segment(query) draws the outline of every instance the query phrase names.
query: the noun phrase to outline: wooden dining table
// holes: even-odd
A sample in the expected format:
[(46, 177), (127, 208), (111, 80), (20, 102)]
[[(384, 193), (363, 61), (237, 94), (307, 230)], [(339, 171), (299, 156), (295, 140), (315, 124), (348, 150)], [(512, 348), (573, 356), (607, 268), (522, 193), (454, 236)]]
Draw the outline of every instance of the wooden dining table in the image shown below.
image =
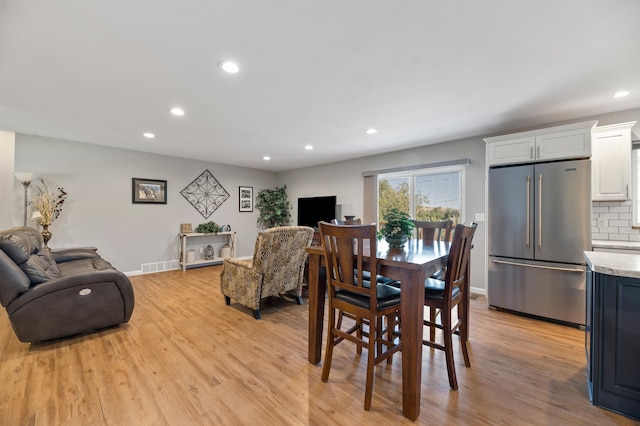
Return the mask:
[[(424, 282), (427, 277), (445, 266), (451, 243), (437, 242), (424, 244), (420, 239), (411, 239), (401, 248), (392, 248), (384, 241), (377, 242), (378, 273), (402, 282), (401, 299), (402, 349), (402, 379), (403, 415), (412, 420), (417, 419), (420, 413), (423, 324), (424, 314)], [(326, 296), (326, 280), (324, 276), (320, 280), (321, 268), (323, 263), (324, 253), (322, 246), (312, 246), (306, 249), (309, 256), (309, 326), (308, 359), (311, 364), (317, 365), (321, 360), (324, 315)]]

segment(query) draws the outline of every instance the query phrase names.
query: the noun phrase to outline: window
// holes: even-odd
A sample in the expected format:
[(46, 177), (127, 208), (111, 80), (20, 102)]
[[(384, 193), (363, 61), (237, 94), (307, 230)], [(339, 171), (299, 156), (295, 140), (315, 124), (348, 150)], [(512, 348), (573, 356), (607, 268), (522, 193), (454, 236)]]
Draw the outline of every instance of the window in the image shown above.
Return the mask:
[(378, 175), (378, 221), (382, 221), (385, 214), (388, 210), (395, 207), (402, 211), (408, 212), (414, 219), (428, 221), (453, 220), (455, 224), (463, 222), (463, 195), (464, 167), (433, 168), (382, 174)]

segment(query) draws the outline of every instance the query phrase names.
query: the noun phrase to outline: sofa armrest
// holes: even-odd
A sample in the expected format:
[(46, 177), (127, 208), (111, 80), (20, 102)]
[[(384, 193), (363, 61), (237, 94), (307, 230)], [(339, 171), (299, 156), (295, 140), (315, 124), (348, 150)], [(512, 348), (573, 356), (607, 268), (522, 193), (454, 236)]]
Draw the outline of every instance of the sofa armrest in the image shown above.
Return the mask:
[(121, 272), (114, 269), (101, 270), (64, 276), (34, 286), (10, 303), (6, 308), (9, 315), (34, 300), (59, 291), (75, 287), (89, 286), (94, 284), (111, 283), (116, 285), (122, 296), (125, 306), (125, 311), (131, 314), (134, 304), (134, 295), (132, 286), (128, 277)]
[(97, 248), (71, 248), (69, 249), (51, 250), (50, 252), (57, 264), (75, 260), (100, 257), (97, 253)]

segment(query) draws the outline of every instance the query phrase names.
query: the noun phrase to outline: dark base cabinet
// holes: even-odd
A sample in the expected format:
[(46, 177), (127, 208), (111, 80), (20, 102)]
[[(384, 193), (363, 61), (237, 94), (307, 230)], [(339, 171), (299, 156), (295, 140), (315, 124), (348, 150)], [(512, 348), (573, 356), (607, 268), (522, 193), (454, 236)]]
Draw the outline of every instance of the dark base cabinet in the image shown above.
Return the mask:
[(587, 279), (587, 307), (586, 330), (587, 374), (592, 402), (593, 404), (640, 420), (640, 279), (601, 274), (589, 271)]

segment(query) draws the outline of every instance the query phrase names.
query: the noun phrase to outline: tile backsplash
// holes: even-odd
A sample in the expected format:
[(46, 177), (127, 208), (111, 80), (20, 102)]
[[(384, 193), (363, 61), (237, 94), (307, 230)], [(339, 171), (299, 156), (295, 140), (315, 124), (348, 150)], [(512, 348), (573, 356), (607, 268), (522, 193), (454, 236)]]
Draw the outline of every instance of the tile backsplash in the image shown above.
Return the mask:
[(640, 242), (640, 229), (632, 229), (632, 205), (631, 201), (607, 202), (600, 202), (594, 201), (592, 204), (592, 240), (627, 241)]

